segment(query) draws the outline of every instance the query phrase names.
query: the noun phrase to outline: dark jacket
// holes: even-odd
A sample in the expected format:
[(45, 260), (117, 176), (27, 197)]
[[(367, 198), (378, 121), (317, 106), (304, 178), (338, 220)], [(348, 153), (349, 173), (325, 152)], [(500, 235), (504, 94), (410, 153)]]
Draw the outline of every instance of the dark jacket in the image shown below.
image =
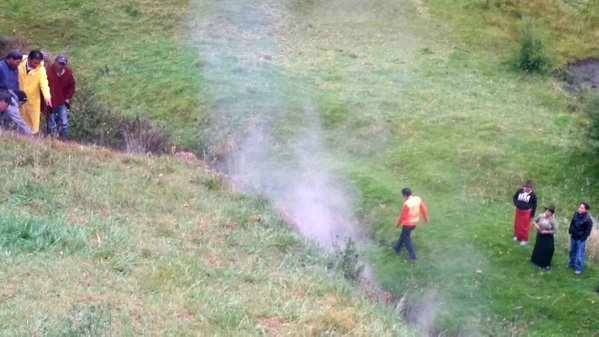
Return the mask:
[(15, 91), (19, 90), (18, 75), (18, 68), (13, 68), (7, 63), (5, 59), (1, 59), (0, 62), (0, 85), (4, 85), (8, 89)]
[(578, 240), (583, 241), (587, 239), (591, 232), (593, 226), (593, 222), (591, 217), (588, 213), (580, 214), (578, 212), (574, 212), (569, 228), (569, 233), (573, 240)]
[(513, 203), (515, 207), (521, 210), (526, 210), (531, 209), (531, 218), (534, 218), (536, 211), (537, 205), (537, 201), (536, 194), (532, 190), (528, 195), (524, 192), (524, 188), (519, 188), (516, 192), (513, 197)]

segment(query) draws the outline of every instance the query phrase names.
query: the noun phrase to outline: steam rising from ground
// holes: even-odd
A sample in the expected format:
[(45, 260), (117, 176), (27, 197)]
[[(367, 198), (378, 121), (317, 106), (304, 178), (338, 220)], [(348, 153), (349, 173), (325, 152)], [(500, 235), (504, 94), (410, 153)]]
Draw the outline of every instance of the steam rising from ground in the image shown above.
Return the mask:
[[(208, 14), (198, 24), (202, 27), (197, 30), (202, 48), (202, 58), (205, 62), (204, 74), (208, 81), (214, 83), (215, 96), (221, 104), (215, 106), (213, 124), (218, 133), (214, 135), (216, 142), (226, 143), (230, 137), (234, 145), (228, 146), (225, 164), (221, 169), (226, 172), (241, 191), (265, 197), (305, 235), (312, 238), (322, 246), (330, 248), (337, 237), (342, 238), (356, 235), (359, 228), (352, 209), (353, 190), (339, 172), (332, 172), (331, 158), (322, 142), (319, 121), (312, 107), (311, 97), (305, 97), (307, 90), (302, 90), (301, 83), (278, 76), (277, 66), (271, 62), (277, 51), (277, 34), (284, 17), (273, 4), (235, 4), (228, 2), (214, 2)], [(299, 95), (305, 95), (299, 100), (303, 106), (298, 107), (298, 103), (287, 104), (281, 88), (290, 88)], [(291, 121), (299, 114), (303, 116), (300, 122)]]
[(331, 248), (337, 238), (353, 237), (357, 239), (358, 225), (353, 215), (351, 201), (355, 193), (338, 173), (332, 172), (330, 158), (321, 144), (318, 125), (313, 125), (303, 130), (284, 145), (285, 159), (279, 158), (273, 149), (275, 145), (267, 130), (268, 126), (254, 127), (244, 140), (241, 146), (229, 158), (227, 168), (236, 183), (243, 191), (265, 195), (279, 211), (292, 221), (303, 234), (312, 238), (325, 247)]
[[(200, 5), (199, 16), (194, 22), (194, 29), (201, 52), (203, 75), (210, 85), (214, 99), (213, 110), (213, 144), (225, 154), (221, 169), (231, 177), (235, 185), (243, 192), (264, 197), (305, 235), (312, 238), (324, 248), (332, 248), (337, 238), (342, 240), (349, 236), (360, 243), (363, 236), (353, 211), (356, 191), (342, 173), (335, 170), (335, 159), (326, 149), (320, 124), (309, 89), (296, 78), (288, 78), (283, 64), (277, 62), (277, 41), (287, 19), (277, 2), (227, 1), (212, 1), (196, 0)], [(439, 310), (450, 310), (439, 306), (441, 295), (433, 290), (418, 303), (398, 310), (425, 335), (433, 335), (435, 318)], [(370, 267), (366, 266), (366, 277), (370, 280), (376, 279)], [(452, 267), (439, 266), (448, 271)]]

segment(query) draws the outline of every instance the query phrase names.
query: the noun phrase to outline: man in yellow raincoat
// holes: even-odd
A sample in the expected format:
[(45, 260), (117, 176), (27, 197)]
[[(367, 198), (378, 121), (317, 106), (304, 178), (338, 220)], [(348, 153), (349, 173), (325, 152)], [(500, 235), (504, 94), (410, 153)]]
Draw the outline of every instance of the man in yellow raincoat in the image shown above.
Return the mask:
[(18, 76), (19, 86), (22, 91), (26, 93), (28, 100), (20, 109), (20, 113), (23, 119), (31, 128), (33, 134), (39, 133), (40, 115), (40, 110), (42, 95), (47, 106), (51, 106), (51, 98), (46, 71), (44, 66), (42, 65), (43, 55), (40, 50), (31, 50), (26, 60), (19, 65), (18, 70)]

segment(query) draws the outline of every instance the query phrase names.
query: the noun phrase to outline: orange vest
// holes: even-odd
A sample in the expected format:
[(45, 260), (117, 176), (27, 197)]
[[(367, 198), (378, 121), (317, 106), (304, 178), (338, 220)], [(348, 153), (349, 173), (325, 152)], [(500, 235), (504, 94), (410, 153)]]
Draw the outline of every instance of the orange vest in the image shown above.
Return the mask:
[(428, 216), (426, 207), (424, 203), (419, 196), (410, 196), (403, 204), (402, 208), (402, 212), (397, 222), (396, 226), (398, 227), (402, 225), (409, 226), (416, 226), (419, 220), (421, 213), (425, 221), (428, 221)]

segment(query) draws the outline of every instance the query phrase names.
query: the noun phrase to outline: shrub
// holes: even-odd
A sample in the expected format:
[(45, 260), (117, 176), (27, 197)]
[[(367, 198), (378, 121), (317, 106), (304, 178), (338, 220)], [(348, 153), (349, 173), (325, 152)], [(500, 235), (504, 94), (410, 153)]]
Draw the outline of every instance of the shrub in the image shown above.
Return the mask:
[(350, 281), (355, 282), (359, 280), (364, 269), (364, 265), (359, 265), (359, 255), (357, 251), (356, 243), (352, 239), (348, 237), (345, 242), (345, 247), (343, 248), (336, 244), (334, 246), (334, 266), (343, 273), (344, 277)]
[(99, 102), (94, 93), (85, 80), (79, 79), (77, 93), (73, 101), (72, 108), (73, 117), (71, 120), (70, 135), (74, 140), (112, 148), (121, 151), (140, 153), (166, 153), (171, 147), (170, 135), (146, 119), (140, 116), (129, 118), (124, 118), (120, 111)]
[(71, 107), (72, 111), (71, 113), (69, 133), (72, 138), (78, 141), (103, 146), (114, 148), (119, 148), (123, 142), (123, 137), (119, 127), (122, 121), (121, 113), (106, 105), (100, 103), (96, 98), (94, 91), (90, 88), (85, 80), (79, 79), (77, 85), (77, 93), (74, 98)]
[(593, 261), (598, 261), (599, 259), (599, 229), (594, 229), (589, 237), (587, 241), (587, 249), (586, 247), (587, 252), (586, 253), (588, 260)]
[(125, 150), (128, 152), (143, 153), (165, 153), (169, 150), (171, 142), (169, 134), (154, 126), (150, 121), (139, 116), (129, 119), (125, 119), (121, 121), (120, 129), (123, 135), (125, 144)]
[(518, 68), (527, 72), (538, 72), (542, 71), (548, 60), (545, 50), (543, 41), (540, 34), (533, 28), (534, 24), (528, 17), (525, 17), (520, 28), (520, 48), (519, 48), (516, 61)]
[(589, 120), (587, 131), (587, 136), (591, 139), (591, 143), (596, 150), (599, 150), (599, 94), (590, 93), (585, 99), (584, 111)]

